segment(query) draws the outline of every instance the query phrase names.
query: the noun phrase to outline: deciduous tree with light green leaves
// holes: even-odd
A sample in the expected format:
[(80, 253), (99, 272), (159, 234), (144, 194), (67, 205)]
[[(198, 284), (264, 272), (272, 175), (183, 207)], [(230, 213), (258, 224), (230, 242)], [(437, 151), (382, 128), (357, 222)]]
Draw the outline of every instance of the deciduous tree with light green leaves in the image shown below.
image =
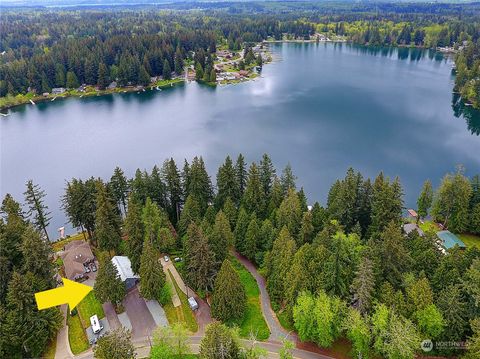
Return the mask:
[(205, 359), (235, 359), (240, 358), (240, 354), (241, 350), (237, 334), (233, 330), (218, 322), (213, 323), (208, 325), (204, 336), (200, 344), (200, 358)]
[(443, 179), (435, 194), (432, 209), (432, 214), (435, 220), (442, 222), (448, 229), (454, 232), (463, 232), (469, 227), (469, 203), (472, 190), (469, 180), (465, 177), (461, 168), (454, 174), (447, 174)]
[(100, 338), (97, 343), (93, 350), (94, 354), (94, 358), (99, 359), (135, 359), (136, 357), (135, 348), (131, 341), (131, 333), (127, 330), (122, 327), (120, 327), (107, 335)]
[(418, 216), (417, 220), (421, 220), (419, 219), (424, 218), (428, 215), (428, 212), (432, 204), (433, 198), (433, 192), (432, 185), (430, 181), (431, 180), (428, 180), (424, 182), (419, 198), (417, 200), (418, 212)]
[(345, 331), (345, 336), (351, 341), (352, 345), (352, 350), (356, 357), (367, 359), (370, 357), (371, 349), (370, 349), (372, 338), (372, 336), (368, 317), (362, 316), (360, 312), (353, 308), (349, 308), (346, 316), (344, 320), (343, 327)]

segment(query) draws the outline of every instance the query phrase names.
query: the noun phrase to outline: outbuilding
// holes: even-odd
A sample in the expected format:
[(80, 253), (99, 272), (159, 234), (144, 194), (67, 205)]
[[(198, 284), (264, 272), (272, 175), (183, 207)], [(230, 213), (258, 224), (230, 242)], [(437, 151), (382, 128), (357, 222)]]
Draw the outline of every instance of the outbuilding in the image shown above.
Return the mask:
[(140, 277), (134, 273), (131, 267), (131, 263), (128, 257), (124, 256), (114, 256), (111, 260), (118, 272), (121, 279), (125, 284), (126, 289), (128, 290), (135, 286), (138, 282)]

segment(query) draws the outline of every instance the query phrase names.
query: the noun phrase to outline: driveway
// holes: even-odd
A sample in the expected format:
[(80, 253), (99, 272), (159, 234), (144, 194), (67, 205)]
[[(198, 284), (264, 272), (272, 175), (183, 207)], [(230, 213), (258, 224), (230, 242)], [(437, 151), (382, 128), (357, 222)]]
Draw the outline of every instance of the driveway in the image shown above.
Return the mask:
[(166, 263), (162, 255), (160, 261), (166, 274), (168, 277), (168, 269), (171, 272), (177, 284), (180, 289), (187, 297), (187, 298), (193, 296), (198, 304), (199, 308), (194, 312), (198, 326), (199, 327), (196, 335), (203, 335), (205, 331), (206, 326), (213, 321), (211, 315), (210, 306), (201, 298), (195, 293), (195, 291), (187, 286), (186, 285), (171, 260)]
[(260, 290), (260, 297), (262, 313), (266, 321), (271, 333), (269, 339), (271, 341), (275, 341), (280, 342), (286, 338), (297, 343), (299, 342), (296, 333), (290, 333), (282, 327), (277, 318), (275, 313), (271, 307), (269, 295), (267, 291), (265, 278), (259, 274), (255, 266), (246, 258), (237, 252), (233, 252), (234, 256), (243, 264), (256, 280)]
[(115, 311), (114, 307), (111, 302), (107, 302), (102, 305), (105, 315), (109, 324), (110, 328), (112, 331), (116, 329), (121, 327), (121, 324)]
[(150, 336), (156, 327), (155, 322), (146, 304), (144, 299), (139, 295), (138, 287), (134, 287), (133, 289), (129, 291), (123, 301), (123, 305), (130, 321), (132, 326), (132, 338), (137, 338), (141, 337)]

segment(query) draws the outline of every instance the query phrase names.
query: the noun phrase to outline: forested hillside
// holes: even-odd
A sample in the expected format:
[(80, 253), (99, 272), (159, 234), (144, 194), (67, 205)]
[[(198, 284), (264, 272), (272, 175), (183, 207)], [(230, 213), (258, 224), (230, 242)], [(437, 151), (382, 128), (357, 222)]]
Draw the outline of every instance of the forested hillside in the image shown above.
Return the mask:
[(56, 87), (77, 88), (82, 84), (95, 85), (102, 89), (115, 80), (120, 86), (149, 84), (152, 77), (170, 78), (172, 73), (181, 74), (185, 63), (193, 63), (195, 69), (199, 62), (204, 66), (209, 54), (213, 54), (219, 45), (239, 51), (245, 43), (253, 43), (268, 39), (311, 39), (318, 32), (332, 39), (341, 39), (372, 46), (413, 46), (430, 48), (451, 47), (462, 51), (457, 59), (458, 76), (456, 88), (466, 100), (478, 107), (478, 52), (476, 46), (479, 36), (479, 5), (431, 4), (360, 4), (345, 3), (336, 5), (317, 3), (230, 3), (183, 3), (146, 7), (135, 7), (59, 9), (53, 10), (41, 8), (25, 9), (3, 9), (0, 33), (0, 96), (13, 96), (30, 92), (42, 94)]

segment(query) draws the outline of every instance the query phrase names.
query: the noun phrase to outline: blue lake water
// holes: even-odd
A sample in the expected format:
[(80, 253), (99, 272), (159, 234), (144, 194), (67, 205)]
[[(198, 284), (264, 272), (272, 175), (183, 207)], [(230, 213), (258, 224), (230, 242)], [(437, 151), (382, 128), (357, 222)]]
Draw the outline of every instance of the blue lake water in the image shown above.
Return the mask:
[(406, 49), (372, 49), (344, 44), (289, 44), (270, 45), (277, 61), (264, 66), (261, 78), (251, 82), (214, 88), (191, 83), (165, 90), (87, 98), (74, 98), (19, 107), (10, 111), (10, 116), (0, 118), (1, 196), (11, 192), (19, 201), (23, 198), (25, 183), (30, 177), (47, 192), (47, 203), (53, 213), (50, 232), (65, 224), (66, 220), (60, 208), (60, 200), (66, 181), (74, 177), (87, 178), (91, 175), (108, 179), (116, 166), (121, 166), (130, 177), (138, 167), (150, 169), (172, 155), (181, 168), (184, 158), (202, 155), (214, 180), (217, 168), (228, 153), (235, 158), (241, 151), (249, 161), (259, 160), (264, 151), (270, 154), (279, 170), (290, 162), (298, 179), (298, 187), (303, 186), (311, 202), (318, 200), (324, 203), (329, 188), (335, 179), (343, 177), (348, 167), (352, 166), (367, 176), (375, 177), (381, 169), (389, 176), (399, 176), (404, 187), (406, 205), (414, 206), (423, 181), (430, 178), (436, 186), (445, 172), (454, 171), (457, 164), (465, 166), (467, 176), (480, 172), (480, 123), (478, 115), (454, 101), (452, 93), (453, 81), (450, 60), (432, 52)]

